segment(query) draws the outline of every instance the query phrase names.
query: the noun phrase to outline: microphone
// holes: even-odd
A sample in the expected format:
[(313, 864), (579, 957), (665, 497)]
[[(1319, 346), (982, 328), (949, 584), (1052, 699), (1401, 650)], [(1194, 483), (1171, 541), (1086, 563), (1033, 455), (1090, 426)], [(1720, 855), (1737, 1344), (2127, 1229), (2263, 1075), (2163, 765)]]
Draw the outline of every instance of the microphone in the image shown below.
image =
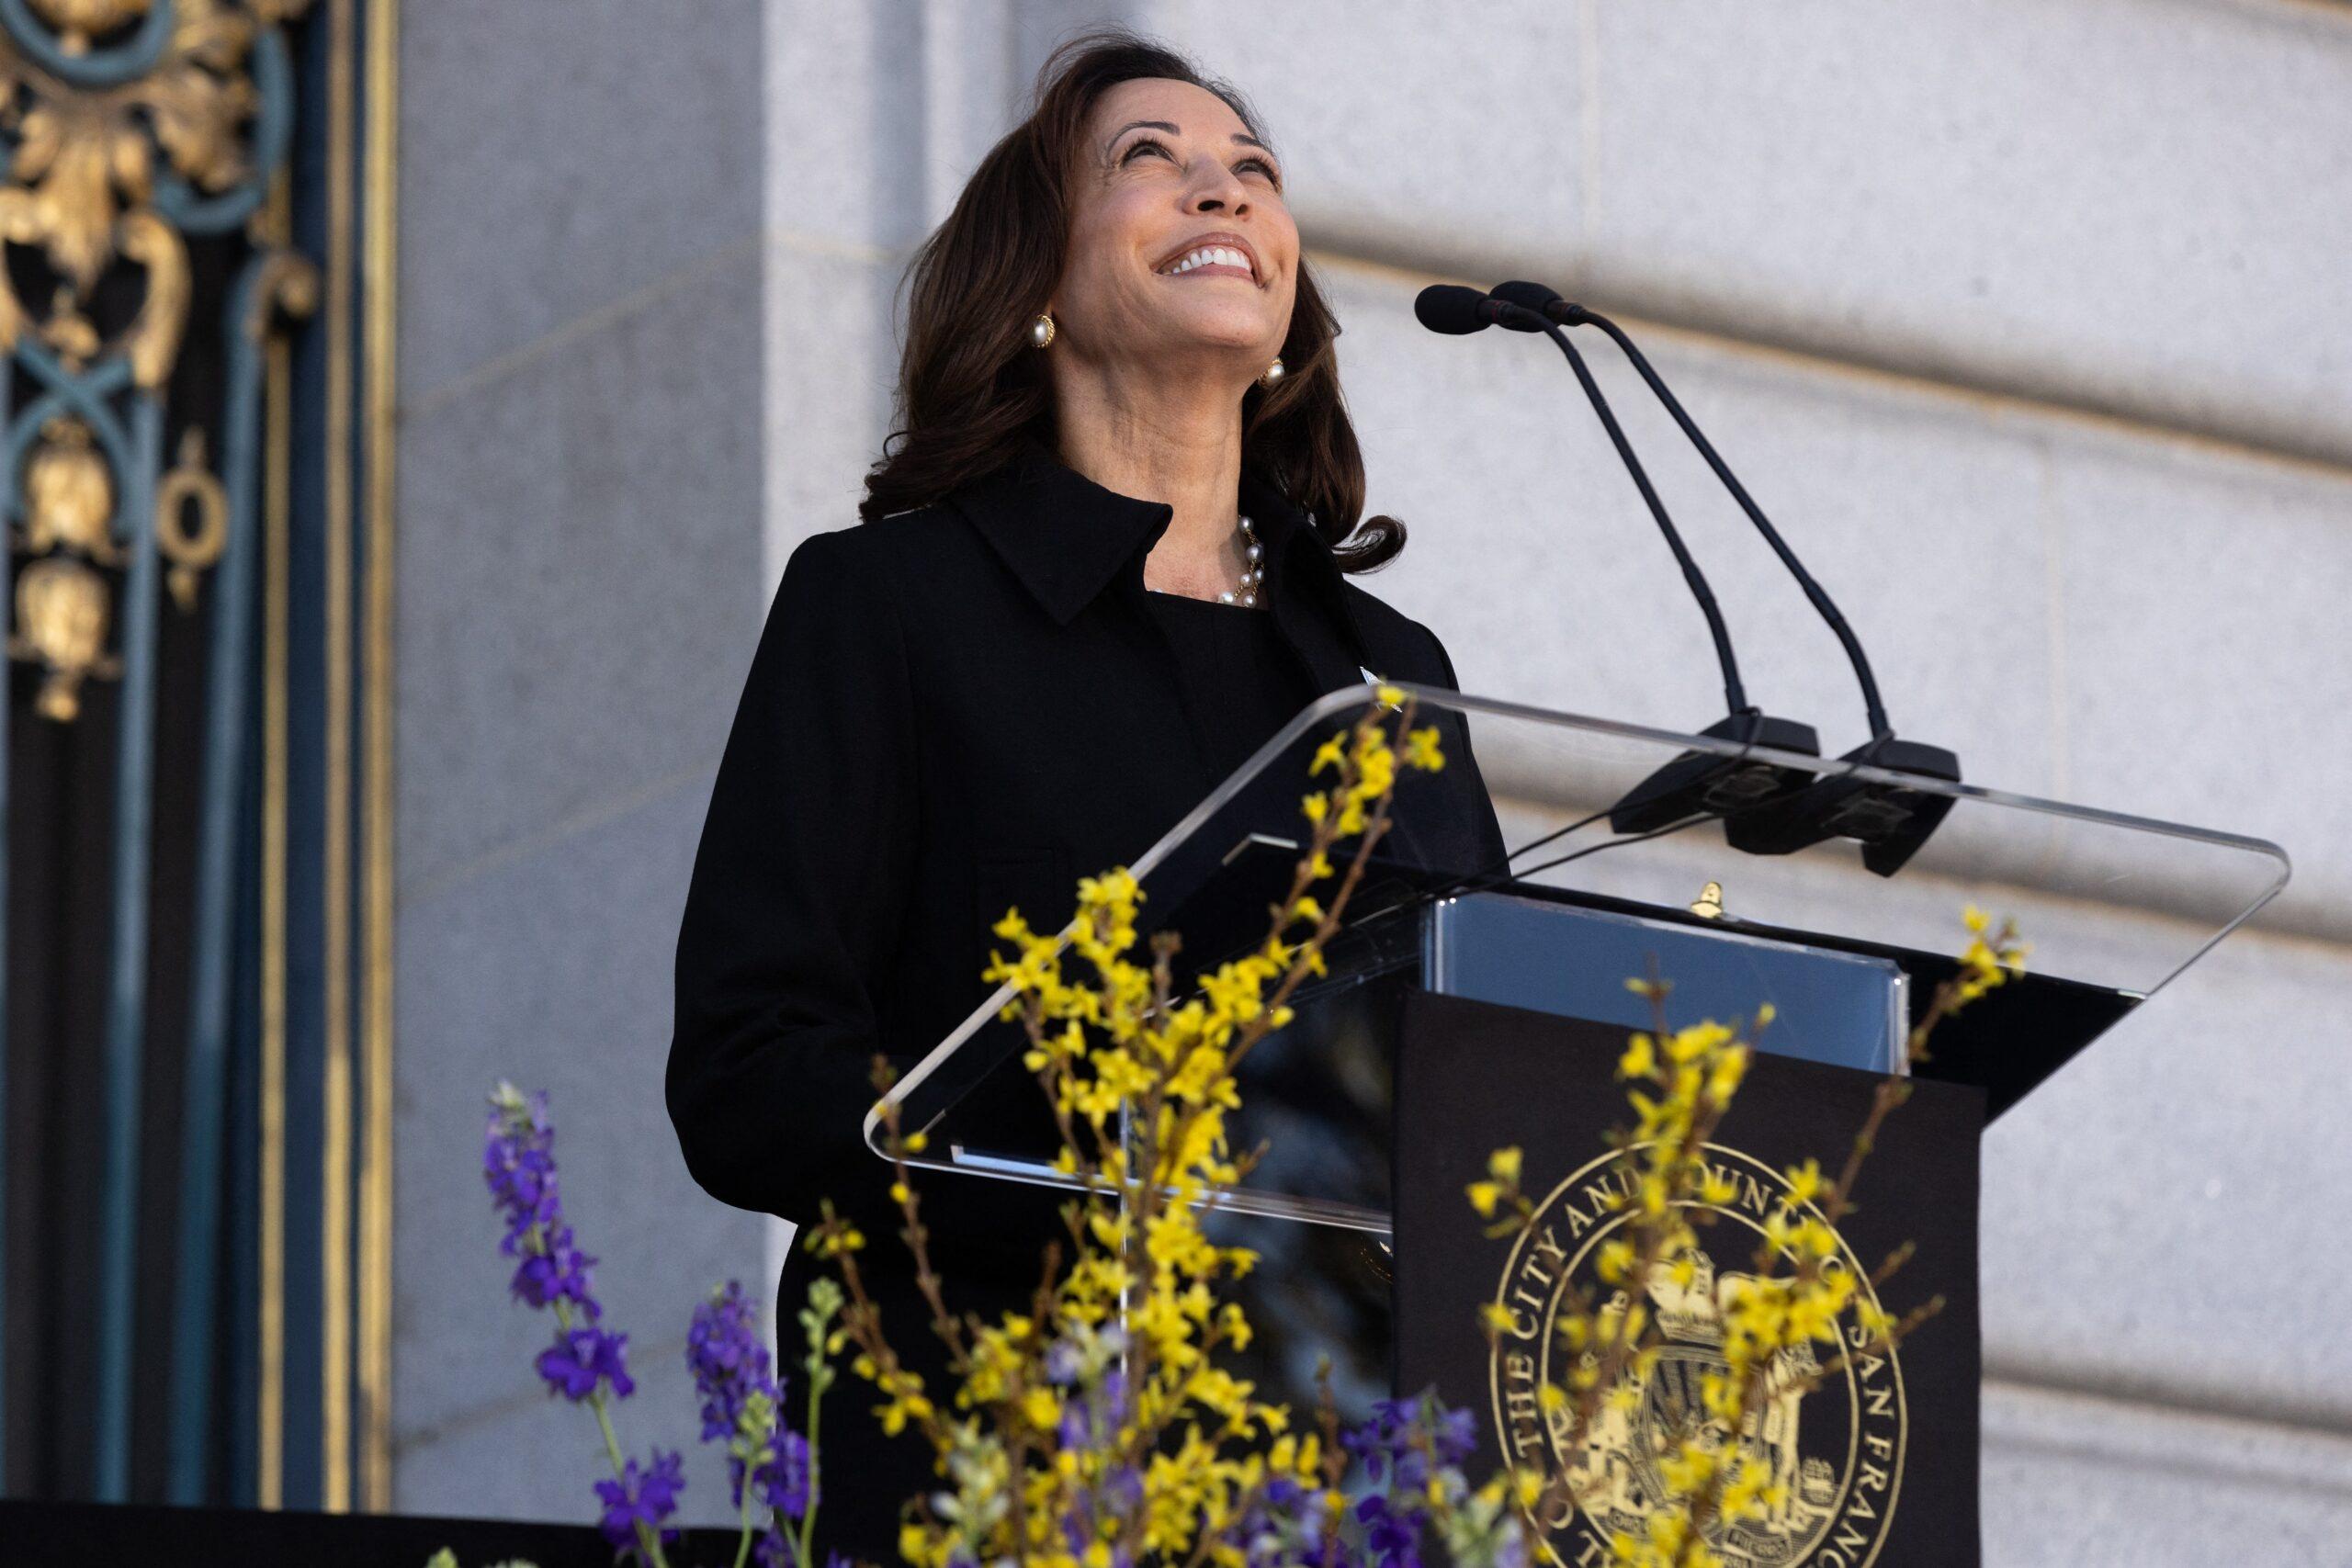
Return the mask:
[[(1426, 287), (1415, 299), (1415, 317), (1430, 331), (1463, 336), (1498, 323), (1513, 330), (1544, 333), (1561, 349), (1675, 558), (1710, 630), (1725, 693), (1727, 716), (1701, 732), (1708, 737), (1817, 757), (1819, 737), (1811, 726), (1765, 714), (1747, 700), (1730, 637), (1716, 601), (1579, 352), (1546, 316), (1513, 300), (1456, 284)], [(1748, 758), (1744, 752), (1736, 758), (1689, 751), (1642, 781), (1610, 809), (1611, 828), (1621, 834), (1649, 832), (1697, 815), (1737, 816), (1808, 786), (1812, 774)]]
[[(1896, 737), (1889, 721), (1867, 656), (1851, 626), (1629, 336), (1614, 322), (1537, 283), (1515, 279), (1497, 286), (1488, 298), (1517, 307), (1517, 312), (1494, 312), (1494, 320), (1514, 331), (1542, 330), (1534, 323), (1596, 326), (1611, 338), (1761, 535), (1842, 645), (1864, 700), (1871, 738), (1841, 761), (1957, 783), (1961, 777), (1958, 756), (1947, 749)], [(1861, 841), (1865, 865), (1880, 875), (1893, 875), (1923, 844), (1952, 806), (1951, 796), (1860, 782), (1849, 774), (1817, 778), (1766, 811), (1754, 812), (1726, 823), (1726, 838), (1735, 847), (1755, 853), (1785, 854), (1836, 835)]]
[[(1414, 311), (1419, 322), (1430, 331), (1450, 335), (1464, 335), (1485, 330), (1508, 314), (1523, 314), (1514, 303), (1460, 285), (1433, 285), (1426, 288), (1415, 298)], [(1516, 330), (1541, 331), (1538, 323), (1519, 325)]]

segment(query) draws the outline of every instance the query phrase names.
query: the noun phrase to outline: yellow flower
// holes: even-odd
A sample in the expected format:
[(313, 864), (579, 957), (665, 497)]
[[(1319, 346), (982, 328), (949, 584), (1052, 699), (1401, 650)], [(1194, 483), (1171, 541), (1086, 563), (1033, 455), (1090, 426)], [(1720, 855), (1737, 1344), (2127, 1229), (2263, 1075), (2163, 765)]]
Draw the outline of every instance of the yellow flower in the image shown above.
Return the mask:
[(819, 1258), (830, 1258), (862, 1249), (865, 1244), (865, 1237), (853, 1225), (843, 1224), (834, 1227), (820, 1227), (811, 1235), (811, 1251)]
[(1628, 1046), (1618, 1062), (1617, 1074), (1618, 1078), (1648, 1078), (1656, 1076), (1657, 1065), (1652, 1037), (1645, 1032), (1636, 1032), (1630, 1037)]
[(1826, 1189), (1818, 1161), (1809, 1157), (1802, 1166), (1791, 1168), (1783, 1173), (1789, 1190), (1784, 1201), (1792, 1205), (1801, 1205), (1809, 1202)]

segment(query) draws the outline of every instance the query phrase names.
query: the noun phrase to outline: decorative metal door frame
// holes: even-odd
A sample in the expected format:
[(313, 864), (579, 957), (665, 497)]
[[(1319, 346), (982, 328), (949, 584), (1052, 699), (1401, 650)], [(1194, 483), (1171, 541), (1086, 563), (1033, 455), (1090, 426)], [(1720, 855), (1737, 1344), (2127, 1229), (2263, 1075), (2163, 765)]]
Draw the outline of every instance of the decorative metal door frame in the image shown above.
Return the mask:
[[(397, 0), (0, 0), (0, 458), (10, 546), (0, 559), (0, 615), (9, 659), (39, 680), (20, 725), (73, 725), (93, 691), (115, 712), (99, 1131), (88, 1481), (40, 1487), (114, 1501), (139, 1495), (335, 1508), (390, 1506), (390, 668)], [(200, 739), (158, 757), (159, 626), (205, 609)], [(141, 1233), (141, 1196), (167, 1175), (141, 1165), (159, 1125), (147, 1075), (159, 1065), (177, 1090), (168, 1134), (178, 1153), (167, 1246)], [(10, 701), (0, 705), (0, 954), (11, 953), (8, 847), (41, 830), (10, 806)], [(31, 1109), (9, 1105), (9, 1063), (73, 1047), (62, 1038), (14, 1042), (0, 1058), (0, 1181)], [(184, 842), (157, 840), (158, 769), (195, 803)], [(161, 930), (187, 1001), (169, 1040), (153, 987)], [(167, 1425), (160, 1464), (134, 1463), (134, 1428)], [(157, 866), (185, 857), (186, 898), (159, 903)], [(32, 1241), (0, 1233), (0, 1258), (44, 1270)], [(137, 1303), (161, 1290), (170, 1311), (142, 1336)], [(0, 1043), (7, 1036), (11, 965), (0, 963)], [(0, 1492), (30, 1465), (0, 1451)], [(0, 1355), (0, 1418), (17, 1396)], [(54, 297), (18, 298), (28, 276)]]

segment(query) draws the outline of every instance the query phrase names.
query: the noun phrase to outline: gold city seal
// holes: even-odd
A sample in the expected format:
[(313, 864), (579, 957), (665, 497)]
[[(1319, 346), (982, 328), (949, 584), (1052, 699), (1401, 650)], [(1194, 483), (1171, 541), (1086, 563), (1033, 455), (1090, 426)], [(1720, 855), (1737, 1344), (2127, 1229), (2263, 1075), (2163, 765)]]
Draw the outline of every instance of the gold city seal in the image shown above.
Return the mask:
[[(1572, 1450), (1571, 1410), (1545, 1415), (1540, 1391), (1547, 1382), (1566, 1386), (1572, 1352), (1553, 1329), (1571, 1284), (1603, 1304), (1611, 1299), (1592, 1270), (1600, 1245), (1632, 1218), (1615, 1203), (1631, 1185), (1611, 1155), (1592, 1161), (1550, 1190), (1514, 1243), (1493, 1299), (1510, 1318), (1490, 1358), (1491, 1414), (1508, 1462), (1566, 1479), (1572, 1500), (1548, 1495), (1535, 1535), (1546, 1558), (1564, 1568), (1590, 1568), (1611, 1562), (1611, 1540), (1619, 1530), (1640, 1536), (1646, 1513), (1666, 1492), (1658, 1457), (1702, 1408), (1702, 1379), (1724, 1368), (1722, 1308), (1738, 1274), (1721, 1272), (1717, 1259), (1750, 1259), (1767, 1222), (1789, 1190), (1777, 1170), (1736, 1150), (1708, 1144), (1710, 1168), (1736, 1194), (1728, 1205), (1686, 1204), (1713, 1254), (1699, 1252), (1697, 1275), (1684, 1287), (1660, 1275), (1649, 1283), (1649, 1307), (1659, 1330), (1659, 1353), (1625, 1410), (1606, 1406)], [(1869, 1568), (1883, 1546), (1900, 1491), (1908, 1426), (1898, 1356), (1860, 1353), (1867, 1336), (1848, 1322), (1849, 1357), (1826, 1379), (1810, 1347), (1781, 1355), (1770, 1369), (1764, 1407), (1751, 1415), (1738, 1440), (1778, 1483), (1778, 1506), (1765, 1515), (1704, 1532), (1727, 1568)], [(1828, 1267), (1851, 1269), (1862, 1298), (1877, 1303), (1864, 1269), (1842, 1236)]]

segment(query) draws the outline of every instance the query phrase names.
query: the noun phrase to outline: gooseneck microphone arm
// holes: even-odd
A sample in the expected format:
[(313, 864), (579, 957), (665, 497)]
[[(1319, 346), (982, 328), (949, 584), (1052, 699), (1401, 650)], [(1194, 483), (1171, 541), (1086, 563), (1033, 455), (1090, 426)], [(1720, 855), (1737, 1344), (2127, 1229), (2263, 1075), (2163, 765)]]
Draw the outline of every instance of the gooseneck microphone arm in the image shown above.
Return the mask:
[(1544, 321), (1544, 332), (1561, 349), (1662, 534), (1706, 620), (1721, 668), (1729, 713), (1737, 715), (1750, 710), (1725, 623), (1707, 581), (1687, 547), (1580, 354), (1559, 327)]
[[(1841, 644), (1862, 694), (1872, 740), (1886, 740), (1893, 733), (1865, 649), (1826, 591), (1813, 577), (1634, 343), (1617, 324), (1600, 313), (1558, 297), (1539, 284), (1512, 283), (1499, 286), (1493, 296), (1538, 313), (1547, 321), (1571, 326), (1589, 323), (1600, 329), (1615, 343), (1784, 565)], [(1539, 293), (1551, 298), (1539, 305), (1531, 296)]]
[(1437, 285), (1424, 289), (1416, 302), (1416, 314), (1431, 330), (1456, 334), (1479, 331), (1493, 323), (1545, 333), (1564, 354), (1668, 545), (1707, 623), (1722, 676), (1729, 714), (1736, 716), (1751, 713), (1732, 642), (1717, 602), (1702, 572), (1690, 552), (1579, 352), (1558, 327), (1542, 314), (1461, 286)]

